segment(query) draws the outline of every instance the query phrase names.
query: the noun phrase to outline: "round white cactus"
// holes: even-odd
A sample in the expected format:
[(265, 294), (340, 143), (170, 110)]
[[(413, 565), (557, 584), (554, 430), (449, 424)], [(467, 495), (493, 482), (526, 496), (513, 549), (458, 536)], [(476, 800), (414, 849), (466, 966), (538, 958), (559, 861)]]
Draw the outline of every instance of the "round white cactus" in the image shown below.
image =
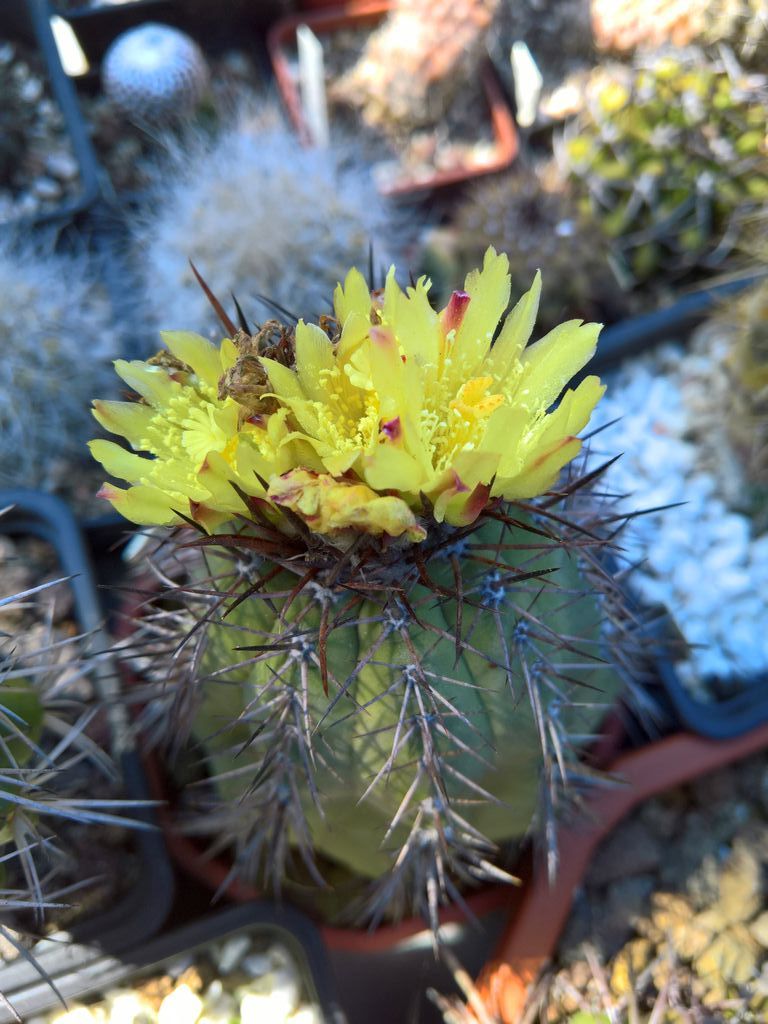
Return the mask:
[(185, 33), (164, 24), (148, 22), (120, 35), (110, 46), (103, 60), (102, 77), (104, 91), (116, 106), (135, 119), (158, 122), (183, 118), (192, 114), (207, 90), (209, 78), (208, 66), (200, 47)]

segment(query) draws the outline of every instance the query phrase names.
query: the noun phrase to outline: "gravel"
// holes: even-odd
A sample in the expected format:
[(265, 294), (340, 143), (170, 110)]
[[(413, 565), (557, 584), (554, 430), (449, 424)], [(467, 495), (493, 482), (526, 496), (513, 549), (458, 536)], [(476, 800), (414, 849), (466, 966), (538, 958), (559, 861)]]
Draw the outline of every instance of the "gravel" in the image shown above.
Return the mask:
[(768, 533), (760, 532), (741, 504), (747, 489), (725, 431), (725, 397), (729, 382), (722, 362), (728, 342), (722, 331), (709, 327), (696, 333), (688, 350), (678, 345), (665, 345), (623, 366), (592, 418), (595, 428), (620, 419), (593, 439), (590, 460), (593, 467), (609, 454), (624, 453), (606, 474), (607, 489), (620, 496), (620, 507), (626, 511), (675, 506), (633, 519), (622, 540), (629, 559), (641, 564), (633, 579), (636, 590), (648, 603), (665, 605), (691, 649), (678, 667), (684, 682), (697, 697), (708, 699), (727, 694), (765, 672), (768, 658)]
[(308, 995), (300, 964), (282, 944), (269, 942), (257, 933), (242, 933), (212, 945), (197, 954), (178, 958), (158, 974), (136, 980), (135, 984), (117, 987), (105, 993), (94, 1002), (71, 1005), (68, 1011), (57, 1010), (48, 1015), (34, 1018), (27, 1024), (199, 1024), (233, 1024), (236, 1020), (243, 1024), (321, 1024), (323, 1017)]

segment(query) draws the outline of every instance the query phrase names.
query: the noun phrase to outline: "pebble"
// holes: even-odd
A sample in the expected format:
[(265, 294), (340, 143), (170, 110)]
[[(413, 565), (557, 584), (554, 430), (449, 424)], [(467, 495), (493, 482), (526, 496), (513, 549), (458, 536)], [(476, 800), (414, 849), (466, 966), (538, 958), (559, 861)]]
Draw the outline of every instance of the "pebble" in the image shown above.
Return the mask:
[(622, 497), (618, 504), (625, 512), (671, 504), (683, 504), (631, 520), (621, 540), (628, 558), (643, 562), (632, 580), (639, 595), (649, 603), (666, 606), (691, 648), (679, 675), (699, 696), (712, 680), (751, 679), (768, 668), (768, 534), (755, 535), (750, 519), (732, 504), (743, 489), (733, 481), (738, 463), (728, 446), (717, 397), (729, 385), (721, 361), (727, 348), (722, 336), (710, 328), (697, 333), (689, 350), (668, 344), (623, 365), (592, 418), (591, 429), (618, 420), (596, 436), (587, 463), (591, 469), (616, 452), (625, 453), (607, 472), (605, 489)]
[(40, 199), (46, 201), (55, 201), (61, 197), (62, 191), (60, 183), (52, 178), (44, 177), (37, 178), (33, 184), (33, 193)]
[[(167, 967), (165, 974), (141, 981), (136, 991), (124, 986), (106, 993), (101, 1001), (88, 1006), (76, 1005), (63, 1012), (59, 1009), (46, 1017), (37, 1018), (29, 1024), (231, 1024), (234, 1020), (246, 1024), (322, 1024), (322, 1015), (317, 1007), (302, 1002), (304, 987), (299, 965), (284, 946), (276, 943), (264, 950), (254, 948), (254, 935), (242, 933), (208, 947), (204, 954), (196, 953), (179, 957)], [(204, 959), (221, 974), (204, 987), (205, 968), (199, 966)], [(243, 973), (251, 979), (244, 982)]]
[(45, 166), (49, 175), (62, 181), (69, 181), (77, 177), (79, 170), (77, 161), (73, 155), (65, 151), (59, 151), (50, 154), (46, 159)]

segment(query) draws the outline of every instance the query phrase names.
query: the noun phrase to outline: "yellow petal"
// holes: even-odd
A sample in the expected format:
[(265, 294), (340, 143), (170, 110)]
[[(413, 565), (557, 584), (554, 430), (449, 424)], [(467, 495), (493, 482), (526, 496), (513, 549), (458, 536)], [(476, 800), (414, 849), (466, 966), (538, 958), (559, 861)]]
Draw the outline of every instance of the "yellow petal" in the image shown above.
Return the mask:
[(346, 275), (344, 285), (338, 284), (334, 292), (334, 309), (336, 317), (343, 326), (350, 314), (354, 312), (362, 315), (368, 320), (370, 319), (371, 299), (370, 290), (363, 276), (356, 268), (352, 268)]
[(540, 453), (525, 470), (512, 479), (498, 479), (494, 484), (492, 493), (510, 500), (531, 498), (544, 493), (552, 488), (562, 468), (578, 454), (581, 448), (581, 440), (573, 437), (563, 437), (548, 450)]
[(578, 319), (560, 325), (524, 352), (522, 358), (524, 372), (519, 384), (518, 397), (530, 399), (529, 404), (547, 408), (556, 400), (565, 385), (593, 356), (602, 324), (582, 324)]
[(97, 495), (108, 500), (119, 513), (129, 520), (139, 525), (169, 525), (181, 522), (174, 509), (189, 515), (189, 500), (178, 497), (174, 499), (163, 491), (155, 487), (143, 485), (122, 489), (105, 482)]
[(109, 432), (125, 437), (134, 447), (138, 446), (145, 435), (150, 422), (155, 414), (151, 407), (133, 402), (126, 402), (95, 400), (93, 404), (93, 414), (97, 421)]
[(471, 297), (457, 332), (454, 348), (455, 356), (467, 375), (473, 375), (479, 363), (487, 354), (496, 328), (509, 303), (510, 291), (509, 261), (506, 255), (496, 253), (490, 246), (485, 254), (483, 268), (469, 273), (466, 278), (464, 291)]
[(397, 447), (393, 444), (385, 442), (378, 445), (373, 452), (363, 457), (362, 464), (362, 473), (369, 486), (379, 491), (397, 490), (403, 493), (418, 494), (423, 482), (423, 476), (419, 465), (413, 457), (401, 448)]
[(499, 335), (492, 347), (483, 368), (485, 372), (492, 374), (497, 381), (505, 381), (514, 369), (532, 333), (538, 312), (541, 288), (541, 274), (537, 271), (531, 289), (522, 296), (506, 319)]
[(165, 369), (139, 360), (130, 361), (116, 360), (114, 364), (117, 373), (125, 383), (152, 405), (157, 407), (167, 404), (175, 391), (179, 391), (181, 387), (179, 383), (171, 379)]
[(222, 373), (221, 357), (218, 349), (212, 344), (200, 335), (191, 332), (177, 331), (162, 331), (161, 336), (163, 341), (174, 356), (190, 366), (201, 380), (212, 386), (216, 386)]
[(261, 362), (268, 375), (271, 386), (276, 396), (281, 399), (304, 398), (305, 396), (296, 373), (287, 367), (273, 359), (262, 357)]
[(323, 330), (315, 324), (307, 324), (301, 319), (296, 328), (295, 336), (296, 354), (296, 367), (298, 378), (304, 394), (316, 401), (321, 401), (326, 397), (327, 391), (322, 378), (323, 371), (332, 371), (335, 365), (332, 343)]
[(108, 474), (131, 483), (135, 483), (145, 478), (152, 467), (153, 461), (128, 451), (116, 443), (103, 439), (98, 439), (88, 442), (88, 446), (94, 458), (101, 464)]

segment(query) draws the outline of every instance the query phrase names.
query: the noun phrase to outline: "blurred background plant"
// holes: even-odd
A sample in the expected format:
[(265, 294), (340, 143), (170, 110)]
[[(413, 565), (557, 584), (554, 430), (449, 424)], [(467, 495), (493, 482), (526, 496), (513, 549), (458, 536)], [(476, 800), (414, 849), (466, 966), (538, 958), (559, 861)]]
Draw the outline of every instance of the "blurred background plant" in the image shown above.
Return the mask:
[(70, 483), (73, 465), (83, 465), (83, 445), (92, 432), (89, 404), (94, 388), (109, 387), (111, 368), (108, 360), (116, 354), (117, 335), (105, 289), (99, 278), (99, 261), (83, 253), (63, 254), (55, 252), (53, 238), (21, 239), (15, 242), (7, 235), (0, 243), (0, 468), (1, 486), (34, 486), (51, 489)]
[(274, 109), (241, 111), (232, 125), (216, 136), (174, 146), (168, 160), (157, 163), (149, 199), (132, 224), (134, 257), (142, 276), (150, 321), (147, 345), (156, 345), (157, 331), (186, 325), (212, 337), (221, 331), (216, 316), (195, 278), (190, 259), (226, 305), (233, 294), (248, 318), (263, 319), (278, 311), (327, 311), (333, 289), (351, 261), (367, 266), (371, 252), (377, 272), (405, 251), (419, 228), (377, 193), (368, 167), (357, 157), (351, 140), (339, 140), (329, 149), (304, 148)]
[(743, 238), (744, 222), (768, 197), (768, 156), (765, 132), (768, 93), (765, 78), (747, 76), (735, 66), (712, 62), (696, 51), (673, 52), (641, 59), (632, 69), (616, 65), (599, 68), (591, 75), (586, 87), (586, 105), (580, 118), (567, 129), (558, 157), (569, 170), (583, 207), (598, 222), (611, 242), (616, 261), (630, 285), (656, 277), (666, 281), (685, 279), (694, 269), (721, 268)]

